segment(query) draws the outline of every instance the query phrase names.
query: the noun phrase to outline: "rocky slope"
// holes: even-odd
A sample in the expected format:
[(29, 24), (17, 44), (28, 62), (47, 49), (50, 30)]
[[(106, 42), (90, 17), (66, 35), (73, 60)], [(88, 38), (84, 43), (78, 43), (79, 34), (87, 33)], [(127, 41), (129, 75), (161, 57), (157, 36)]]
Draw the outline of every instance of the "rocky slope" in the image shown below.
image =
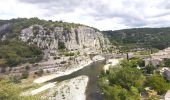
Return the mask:
[(104, 38), (103, 34), (101, 32), (94, 28), (89, 27), (84, 25), (71, 23), (61, 22), (54, 22), (50, 21), (40, 20), (37, 18), (25, 19), (20, 18), (18, 19), (4, 20), (0, 20), (0, 37), (1, 41), (7, 40), (10, 39), (14, 39), (18, 38), (22, 41), (26, 42), (30, 44), (34, 44), (36, 45), (43, 50), (45, 57), (46, 58), (50, 58), (51, 56), (55, 56), (59, 54), (59, 49), (64, 49), (68, 51), (77, 52), (81, 54), (86, 53), (92, 53), (101, 52), (103, 48), (105, 48), (109, 42), (107, 38)]
[[(109, 43), (109, 40), (103, 36), (103, 35), (99, 30), (84, 25), (71, 23), (52, 21), (40, 20), (37, 18), (26, 19), (24, 18), (20, 18), (18, 19), (4, 20), (0, 20), (0, 46), (5, 46), (6, 44), (10, 44), (5, 52), (6, 48), (2, 53), (0, 50), (0, 54), (4, 54), (4, 56), (0, 56), (0, 72), (2, 72), (2, 68), (6, 68), (6, 72), (19, 73), (23, 72), (25, 70), (26, 66), (30, 66), (29, 67), (30, 72), (34, 72), (40, 69), (47, 69), (47, 70), (59, 68), (65, 69), (73, 67), (76, 65), (78, 65), (81, 61), (86, 60), (91, 58), (87, 55), (89, 54), (96, 53), (101, 53), (102, 51), (106, 51), (107, 48)], [(14, 62), (15, 61), (16, 62), (15, 66), (10, 66), (14, 68), (11, 69), (6, 62), (10, 62), (10, 61)], [(19, 41), (20, 44), (23, 42), (27, 45), (25, 48), (23, 44), (20, 46), (18, 46), (19, 44), (14, 44), (17, 43), (13, 41)], [(38, 47), (37, 51), (28, 46), (32, 46), (35, 48), (34, 46)], [(36, 52), (40, 49), (43, 53), (41, 54)], [(14, 48), (9, 48), (10, 46), (11, 44)], [(26, 51), (30, 51), (28, 50), (32, 51), (28, 54)], [(38, 56), (42, 58), (37, 60)], [(22, 48), (18, 49), (18, 47), (21, 47), (22, 45)], [(6, 65), (6, 67), (3, 66)], [(33, 54), (38, 54), (36, 55)], [(18, 57), (17, 59), (15, 58)], [(20, 61), (17, 60), (19, 59)]]
[(43, 49), (45, 56), (48, 57), (52, 55), (54, 56), (58, 54), (59, 46), (60, 45), (64, 45), (65, 48), (69, 51), (78, 51), (81, 53), (86, 51), (84, 50), (88, 50), (85, 52), (92, 53), (101, 52), (102, 49), (105, 45), (106, 47), (105, 41), (108, 42), (103, 36), (101, 32), (96, 31), (92, 28), (91, 28), (84, 26), (79, 26), (76, 28), (72, 28), (69, 30), (64, 30), (64, 28), (62, 27), (51, 27), (47, 28), (42, 26), (43, 25), (33, 25), (29, 27), (22, 30), (20, 35), (20, 39), (23, 41), (28, 42), (31, 44), (35, 44), (39, 47)]

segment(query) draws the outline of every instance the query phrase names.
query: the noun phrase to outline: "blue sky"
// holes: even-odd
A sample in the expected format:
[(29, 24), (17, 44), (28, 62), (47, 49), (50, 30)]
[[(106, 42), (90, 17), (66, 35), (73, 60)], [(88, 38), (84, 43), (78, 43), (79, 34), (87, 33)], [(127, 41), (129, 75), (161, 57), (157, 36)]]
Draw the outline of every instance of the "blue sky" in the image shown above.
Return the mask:
[(28, 18), (33, 17), (37, 17), (41, 19), (54, 20), (63, 20), (63, 21), (79, 23), (95, 27), (101, 30), (114, 30), (127, 28), (142, 27), (169, 27), (170, 25), (170, 1), (168, 0), (1, 0), (0, 3), (0, 19), (8, 19), (20, 17), (26, 17)]

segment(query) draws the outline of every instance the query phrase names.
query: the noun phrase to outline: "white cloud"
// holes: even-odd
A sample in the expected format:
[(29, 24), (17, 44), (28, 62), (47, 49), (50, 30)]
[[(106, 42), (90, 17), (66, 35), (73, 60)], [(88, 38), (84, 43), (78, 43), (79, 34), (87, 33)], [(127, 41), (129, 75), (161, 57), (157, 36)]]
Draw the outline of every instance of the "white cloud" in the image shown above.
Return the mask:
[(126, 28), (139, 27), (166, 27), (170, 26), (170, 6), (169, 8), (170, 1), (166, 0), (1, 0), (0, 3), (0, 19), (7, 19), (19, 17), (28, 17), (26, 18), (34, 17), (38, 17), (42, 19), (62, 20), (70, 22), (74, 22), (84, 24), (95, 27), (101, 30), (113, 30)]

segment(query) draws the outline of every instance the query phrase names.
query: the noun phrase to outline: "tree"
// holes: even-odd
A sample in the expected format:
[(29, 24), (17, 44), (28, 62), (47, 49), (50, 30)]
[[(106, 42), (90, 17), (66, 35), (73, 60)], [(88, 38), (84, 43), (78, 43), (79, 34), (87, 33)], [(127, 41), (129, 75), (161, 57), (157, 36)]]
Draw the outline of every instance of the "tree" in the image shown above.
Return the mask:
[(122, 67), (134, 67), (135, 68), (139, 66), (139, 67), (143, 67), (145, 64), (144, 60), (139, 58), (131, 58), (128, 60), (123, 60), (121, 64)]
[(141, 89), (142, 88), (145, 81), (145, 78), (140, 70), (136, 68), (124, 67), (126, 68), (122, 68), (115, 72), (114, 71), (109, 74), (109, 80), (110, 84), (114, 84), (119, 85), (126, 89), (130, 90), (131, 86), (133, 86), (137, 88), (137, 89)]
[(137, 89), (135, 87), (131, 87), (130, 91), (126, 90), (128, 89), (123, 88), (119, 85), (115, 85), (113, 86), (105, 86), (103, 89), (104, 94), (104, 98), (107, 100), (140, 100), (140, 94), (139, 94)]
[(167, 91), (170, 87), (170, 84), (166, 82), (166, 81), (162, 76), (158, 75), (153, 75), (149, 77), (147, 81), (147, 86), (151, 87), (153, 89), (159, 93), (157, 94), (161, 94), (161, 95), (167, 92)]
[(151, 74), (153, 74), (155, 69), (153, 65), (154, 64), (149, 63), (151, 64), (149, 64), (145, 67), (146, 71), (146, 73)]
[(146, 66), (145, 65), (145, 61), (143, 59), (134, 57), (130, 59), (132, 61), (137, 63), (137, 66), (142, 67)]

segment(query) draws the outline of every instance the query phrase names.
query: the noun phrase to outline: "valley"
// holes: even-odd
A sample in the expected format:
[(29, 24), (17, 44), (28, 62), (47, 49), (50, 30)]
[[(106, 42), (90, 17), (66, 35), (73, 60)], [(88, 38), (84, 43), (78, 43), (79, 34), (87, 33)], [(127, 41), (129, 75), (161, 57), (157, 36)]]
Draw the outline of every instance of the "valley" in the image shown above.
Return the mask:
[[(169, 28), (151, 28), (129, 29), (114, 31), (101, 31), (95, 28), (80, 24), (70, 23), (60, 21), (42, 20), (35, 18), (16, 18), (18, 19), (4, 20), (0, 20), (0, 87), (2, 84), (0, 95), (0, 99), (5, 100), (20, 100), (114, 100), (155, 100), (164, 99), (170, 96), (166, 92), (170, 89), (170, 85), (168, 79), (170, 62), (169, 51)], [(8, 95), (6, 97), (6, 91)]]

